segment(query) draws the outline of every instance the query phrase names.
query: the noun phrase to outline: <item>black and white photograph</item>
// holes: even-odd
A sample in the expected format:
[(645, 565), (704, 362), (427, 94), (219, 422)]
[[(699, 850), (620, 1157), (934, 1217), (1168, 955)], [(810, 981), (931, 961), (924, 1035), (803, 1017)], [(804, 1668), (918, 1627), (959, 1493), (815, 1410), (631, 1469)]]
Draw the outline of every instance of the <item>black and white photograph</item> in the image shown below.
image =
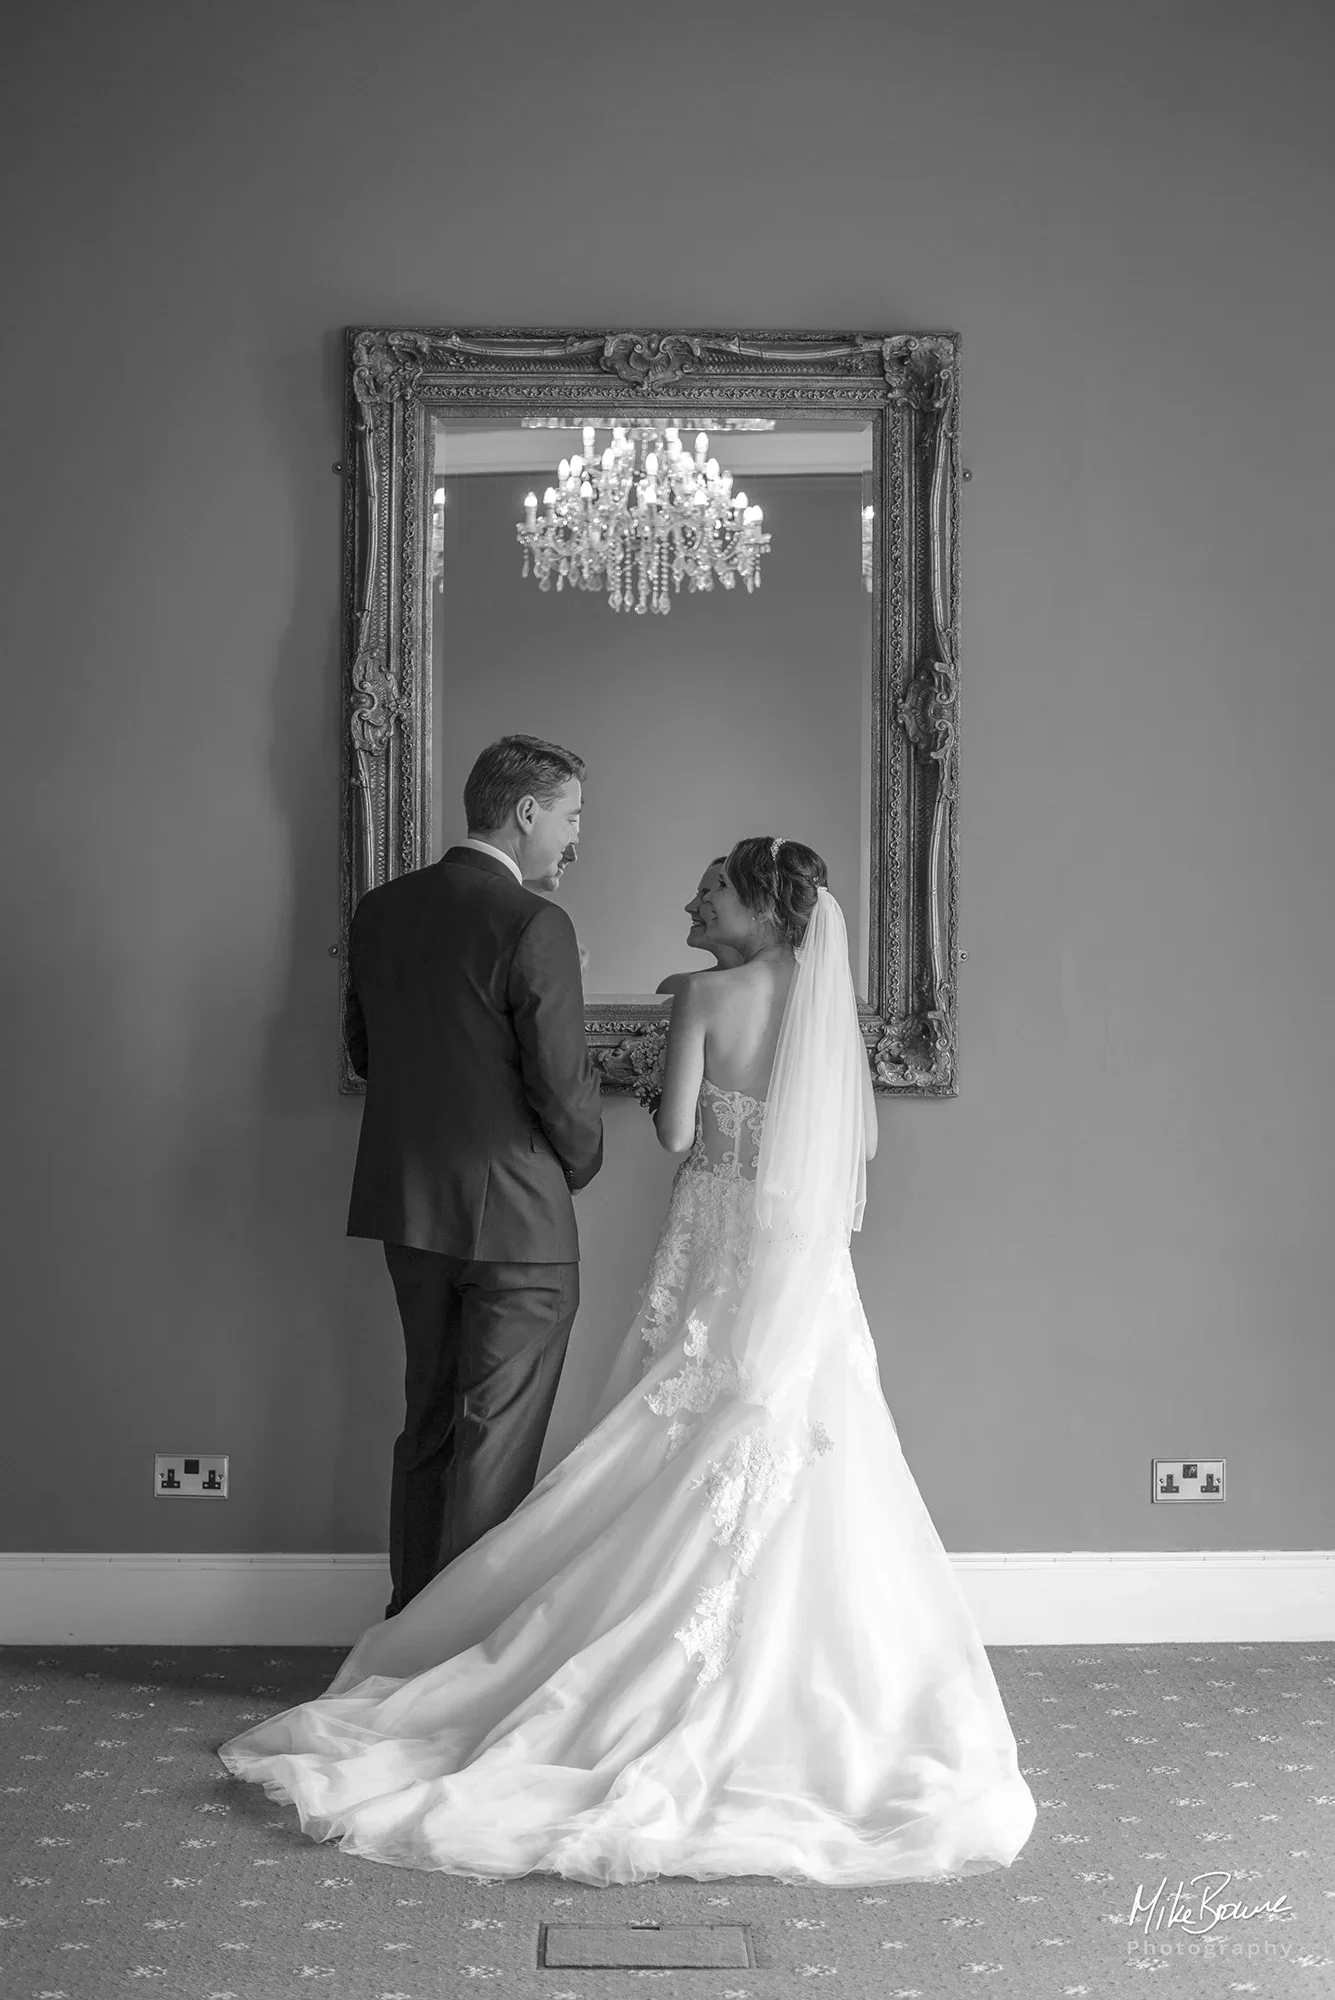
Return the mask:
[(1330, 639), (1335, 13), (1315, 0), (954, 0), (551, 8), (530, 0), (50, 2), (11, 22), (0, 86), (6, 271), (6, 962), (5, 1393), (0, 1399), (0, 1988), (6, 1999), (626, 2000), (654, 1980), (674, 2000), (1106, 2000), (1146, 1978), (1160, 1995), (1323, 1995), (1335, 1984), (1335, 1053), (1335, 670)]

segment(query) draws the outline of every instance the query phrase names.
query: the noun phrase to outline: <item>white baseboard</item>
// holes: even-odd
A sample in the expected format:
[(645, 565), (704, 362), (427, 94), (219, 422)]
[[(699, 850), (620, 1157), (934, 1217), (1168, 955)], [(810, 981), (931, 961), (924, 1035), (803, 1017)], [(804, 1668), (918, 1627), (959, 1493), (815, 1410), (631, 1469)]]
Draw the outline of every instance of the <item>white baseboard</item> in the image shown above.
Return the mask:
[(380, 1620), (392, 1589), (387, 1556), (367, 1554), (0, 1553), (0, 1642), (54, 1644), (299, 1645), (350, 1645), (365, 1627)]
[[(350, 1645), (366, 1627), (379, 1621), (391, 1590), (387, 1557), (369, 1554), (161, 1554), (0, 1552), (0, 1644)], [(1335, 1639), (1335, 1551), (1137, 1551), (1129, 1552), (967, 1553), (950, 1557), (986, 1645), (1011, 1645), (1319, 1641)]]
[(1020, 1645), (1315, 1641), (1335, 1639), (1335, 1551), (1217, 1551), (962, 1553), (950, 1557), (986, 1645)]

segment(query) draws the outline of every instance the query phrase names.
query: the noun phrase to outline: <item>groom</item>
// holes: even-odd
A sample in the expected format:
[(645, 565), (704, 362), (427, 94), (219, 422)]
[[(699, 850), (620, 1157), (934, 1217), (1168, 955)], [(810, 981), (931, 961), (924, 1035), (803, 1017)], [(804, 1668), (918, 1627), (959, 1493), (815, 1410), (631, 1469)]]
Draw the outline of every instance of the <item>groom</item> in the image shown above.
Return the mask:
[(531, 1490), (578, 1300), (578, 1243), (571, 1193), (590, 1182), (603, 1162), (599, 1086), (586, 1046), (578, 946), (568, 915), (535, 891), (555, 891), (578, 843), (584, 764), (571, 753), (535, 737), (512, 734), (481, 752), (464, 787), (468, 836), (432, 865), (388, 882), (361, 898), (351, 924), (345, 1034), (353, 1068), (367, 1083), (347, 1233), (383, 1240), (406, 1344), (406, 1418), (394, 1447), (390, 1511), (391, 1599), (384, 1616), (394, 1616), (448, 1563), (512, 1511)]

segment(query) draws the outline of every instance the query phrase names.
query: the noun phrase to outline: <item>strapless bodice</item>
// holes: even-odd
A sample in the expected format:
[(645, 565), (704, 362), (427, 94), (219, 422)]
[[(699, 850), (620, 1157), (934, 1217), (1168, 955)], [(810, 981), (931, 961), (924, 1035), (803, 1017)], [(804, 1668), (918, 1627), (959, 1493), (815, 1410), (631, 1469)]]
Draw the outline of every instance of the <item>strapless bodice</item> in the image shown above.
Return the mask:
[(695, 1141), (683, 1164), (683, 1172), (703, 1172), (728, 1179), (754, 1181), (767, 1100), (719, 1086), (703, 1077), (697, 1103)]
[(716, 1098), (722, 1098), (760, 1113), (762, 1118), (768, 1099), (754, 1097), (739, 1091), (728, 1090), (713, 1083), (709, 1078), (704, 1077), (701, 1084), (701, 1095)]

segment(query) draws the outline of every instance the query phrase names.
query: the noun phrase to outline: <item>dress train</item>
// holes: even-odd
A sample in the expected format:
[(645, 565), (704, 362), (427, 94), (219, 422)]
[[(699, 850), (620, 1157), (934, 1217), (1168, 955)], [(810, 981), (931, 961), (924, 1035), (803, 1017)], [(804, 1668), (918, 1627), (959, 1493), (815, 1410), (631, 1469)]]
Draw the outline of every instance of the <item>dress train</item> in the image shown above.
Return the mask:
[(741, 1391), (729, 1351), (755, 1204), (754, 1159), (764, 1104), (705, 1085), (696, 1145), (679, 1170), (640, 1312), (617, 1359), (606, 1415), (509, 1517), (448, 1566), (396, 1617), (366, 1631), (322, 1696), (252, 1726), (218, 1751), (227, 1768), (296, 1807), (303, 1832), (352, 1854), (403, 1867), (504, 1877), (547, 1871), (587, 1883), (761, 1875), (854, 1885), (968, 1874), (1010, 1864), (1028, 1837), (1036, 1814), (1003, 1705), (972, 1616), (900, 1449), (846, 1248), (815, 1316), (797, 1428), (778, 1435)]

